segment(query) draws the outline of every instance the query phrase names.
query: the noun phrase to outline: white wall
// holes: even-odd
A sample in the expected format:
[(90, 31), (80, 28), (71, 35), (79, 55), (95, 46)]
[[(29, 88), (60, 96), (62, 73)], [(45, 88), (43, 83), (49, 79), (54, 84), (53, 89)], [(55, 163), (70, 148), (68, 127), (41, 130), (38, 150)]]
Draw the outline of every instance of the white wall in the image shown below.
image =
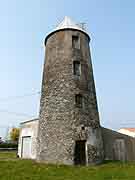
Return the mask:
[(35, 159), (36, 157), (36, 148), (37, 142), (35, 141), (37, 141), (38, 125), (38, 121), (37, 119), (32, 121), (31, 121), (21, 124), (21, 128), (19, 140), (18, 151), (19, 158), (20, 157), (22, 156), (22, 138), (26, 136), (31, 136), (32, 140), (31, 149), (31, 155), (30, 159)]

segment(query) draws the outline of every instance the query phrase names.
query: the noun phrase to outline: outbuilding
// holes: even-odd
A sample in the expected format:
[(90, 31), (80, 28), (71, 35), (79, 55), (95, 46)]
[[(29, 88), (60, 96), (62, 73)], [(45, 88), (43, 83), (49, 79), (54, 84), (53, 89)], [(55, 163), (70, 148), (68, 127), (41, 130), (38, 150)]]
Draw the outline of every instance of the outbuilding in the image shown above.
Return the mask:
[(38, 119), (34, 119), (24, 122), (23, 121), (20, 125), (20, 130), (21, 128), (20, 133), (18, 149), (18, 155), (20, 158), (29, 159), (35, 159), (36, 157), (36, 149), (37, 141), (38, 125)]

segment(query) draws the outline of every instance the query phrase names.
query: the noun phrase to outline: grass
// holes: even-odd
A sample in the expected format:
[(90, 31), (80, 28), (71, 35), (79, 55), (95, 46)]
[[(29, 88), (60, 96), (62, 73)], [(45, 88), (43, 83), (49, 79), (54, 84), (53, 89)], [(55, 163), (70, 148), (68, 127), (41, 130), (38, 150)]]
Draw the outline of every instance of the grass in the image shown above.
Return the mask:
[(69, 166), (59, 165), (53, 165), (39, 164), (34, 161), (30, 160), (22, 160), (16, 159), (16, 156), (14, 152), (0, 152), (0, 180), (134, 180), (135, 178), (135, 163), (131, 163), (111, 162), (111, 161), (98, 166), (80, 167)]
[(3, 160), (1, 159), (5, 160), (12, 159), (16, 159), (16, 152), (14, 151), (0, 151), (0, 160)]

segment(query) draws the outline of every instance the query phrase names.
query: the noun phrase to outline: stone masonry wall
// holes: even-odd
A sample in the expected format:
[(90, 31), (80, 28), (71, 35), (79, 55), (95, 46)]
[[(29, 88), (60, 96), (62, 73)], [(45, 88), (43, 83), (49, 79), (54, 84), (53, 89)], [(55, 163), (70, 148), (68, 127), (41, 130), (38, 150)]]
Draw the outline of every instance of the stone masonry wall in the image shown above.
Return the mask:
[[(46, 47), (45, 60), (42, 84), (42, 92), (40, 106), (40, 113), (38, 133), (38, 139), (37, 160), (51, 163), (74, 164), (74, 157), (75, 141), (82, 140), (86, 140), (86, 150), (87, 164), (98, 163), (102, 161), (103, 157), (103, 148), (99, 118), (96, 97), (92, 68), (89, 46), (89, 40), (86, 34), (76, 30), (64, 30), (53, 33), (47, 40)], [(81, 65), (81, 74), (80, 78), (76, 77), (73, 73), (73, 61), (80, 61)], [(80, 49), (72, 49), (72, 36), (76, 35), (80, 37)], [(76, 107), (75, 100), (75, 95), (80, 93), (83, 97), (83, 108)]]

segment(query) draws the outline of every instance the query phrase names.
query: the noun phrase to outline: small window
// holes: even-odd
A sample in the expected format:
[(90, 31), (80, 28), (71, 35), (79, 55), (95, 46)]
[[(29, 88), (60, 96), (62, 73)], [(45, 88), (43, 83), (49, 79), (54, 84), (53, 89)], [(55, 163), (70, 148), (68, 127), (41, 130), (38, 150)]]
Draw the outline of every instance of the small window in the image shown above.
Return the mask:
[(72, 36), (72, 47), (76, 49), (80, 49), (80, 44), (79, 37), (77, 36)]
[(80, 128), (83, 130), (85, 130), (85, 127), (83, 126)]
[(81, 94), (77, 94), (75, 97), (75, 102), (77, 107), (82, 107), (83, 105), (82, 99), (82, 95)]
[(73, 63), (73, 67), (74, 75), (79, 76), (80, 76), (81, 72), (80, 66), (80, 62), (78, 61), (74, 61)]

